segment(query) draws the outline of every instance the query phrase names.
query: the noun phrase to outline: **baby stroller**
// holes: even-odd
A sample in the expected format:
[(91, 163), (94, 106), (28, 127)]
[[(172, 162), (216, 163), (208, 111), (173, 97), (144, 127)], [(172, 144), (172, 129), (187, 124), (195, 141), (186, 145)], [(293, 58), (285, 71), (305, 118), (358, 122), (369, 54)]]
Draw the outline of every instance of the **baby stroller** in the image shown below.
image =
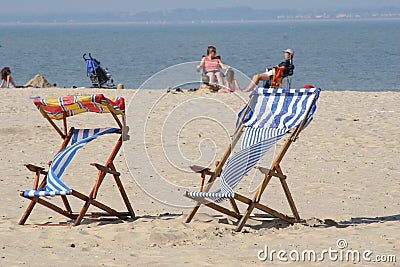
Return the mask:
[(90, 79), (92, 83), (93, 87), (102, 88), (100, 87), (113, 88), (115, 87), (113, 79), (111, 79), (111, 75), (107, 69), (108, 68), (102, 68), (99, 61), (94, 58), (92, 58), (91, 53), (88, 54), (90, 58), (86, 58), (86, 54), (87, 53), (83, 54), (83, 59), (85, 60), (86, 64), (87, 75)]

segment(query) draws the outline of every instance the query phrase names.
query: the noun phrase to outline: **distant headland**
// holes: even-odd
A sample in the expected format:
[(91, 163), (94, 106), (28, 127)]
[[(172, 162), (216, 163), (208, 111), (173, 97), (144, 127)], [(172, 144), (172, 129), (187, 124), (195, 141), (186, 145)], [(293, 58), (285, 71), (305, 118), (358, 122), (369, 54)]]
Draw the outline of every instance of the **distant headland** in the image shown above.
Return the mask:
[(300, 10), (282, 9), (266, 10), (254, 9), (246, 7), (236, 7), (232, 8), (198, 9), (191, 8), (187, 9), (180, 8), (165, 12), (161, 11), (147, 12), (103, 13), (86, 13), (32, 14), (16, 14), (2, 15), (0, 18), (0, 25), (49, 24), (136, 24), (140, 25), (153, 24), (199, 24), (242, 23), (288, 22), (307, 21), (332, 21), (355, 20), (400, 20), (400, 9), (395, 7), (388, 7), (377, 9), (369, 9), (317, 10)]

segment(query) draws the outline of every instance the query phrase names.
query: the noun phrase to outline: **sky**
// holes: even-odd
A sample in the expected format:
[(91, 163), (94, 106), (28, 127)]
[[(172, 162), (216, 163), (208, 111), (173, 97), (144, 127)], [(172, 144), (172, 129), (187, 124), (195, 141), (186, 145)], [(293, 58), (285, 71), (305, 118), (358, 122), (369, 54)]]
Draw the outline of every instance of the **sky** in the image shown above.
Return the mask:
[(115, 13), (124, 12), (135, 13), (143, 11), (168, 11), (179, 8), (189, 8), (206, 9), (236, 7), (250, 7), (254, 9), (279, 9), (283, 8), (292, 9), (314, 9), (318, 10), (323, 9), (362, 8), (372, 8), (372, 9), (391, 6), (400, 8), (400, 0), (286, 0), (282, 1), (270, 0), (248, 0), (244, 1), (234, 0), (156, 0), (10, 0), (2, 0), (0, 14), (34, 14), (39, 15), (43, 14), (66, 13), (72, 13), (111, 12)]

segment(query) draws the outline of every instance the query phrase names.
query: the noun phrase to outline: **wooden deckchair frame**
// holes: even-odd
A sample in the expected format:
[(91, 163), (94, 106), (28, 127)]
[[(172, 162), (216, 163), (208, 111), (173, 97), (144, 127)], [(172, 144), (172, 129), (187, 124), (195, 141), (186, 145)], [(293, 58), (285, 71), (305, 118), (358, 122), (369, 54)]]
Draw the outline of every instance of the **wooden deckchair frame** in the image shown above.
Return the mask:
[[(184, 195), (197, 201), (188, 215), (185, 222), (189, 223), (193, 218), (202, 204), (224, 214), (232, 217), (238, 220), (235, 231), (240, 232), (244, 226), (254, 209), (258, 209), (273, 216), (286, 221), (292, 224), (300, 221), (300, 217), (286, 181), (287, 177), (284, 173), (280, 165), (292, 143), (296, 141), (307, 121), (308, 116), (316, 99), (314, 95), (314, 99), (306, 111), (304, 118), (298, 127), (288, 133), (290, 136), (285, 142), (283, 146), (271, 165), (269, 169), (261, 167), (258, 168), (264, 175), (263, 179), (252, 199), (235, 192), (232, 197), (228, 199), (230, 203), (232, 210), (215, 203), (207, 200), (201, 197), (190, 197), (188, 194)], [(228, 147), (221, 160), (216, 165), (214, 171), (204, 167), (196, 166), (191, 167), (193, 171), (201, 174), (200, 187), (200, 192), (208, 192), (216, 179), (221, 174), (223, 166), (229, 157), (233, 149), (240, 137), (243, 131), (243, 119), (249, 111), (251, 104), (255, 97), (253, 96), (242, 115), (234, 135), (233, 142)], [(278, 178), (280, 182), (292, 212), (292, 216), (289, 216), (260, 203), (261, 198), (263, 193), (273, 177)], [(240, 212), (236, 201), (246, 204), (247, 208), (244, 214)], [(205, 186), (204, 185), (206, 175), (211, 175)]]
[[(98, 169), (98, 176), (89, 195), (83, 194), (76, 190), (71, 189), (69, 196), (75, 197), (83, 201), (84, 204), (79, 212), (74, 212), (68, 200), (67, 196), (63, 195), (60, 196), (64, 205), (63, 208), (37, 196), (24, 196), (22, 191), (21, 196), (31, 201), (19, 222), (20, 225), (24, 225), (36, 204), (40, 204), (74, 221), (73, 226), (79, 225), (84, 218), (97, 219), (120, 219), (124, 220), (136, 217), (120, 178), (120, 173), (117, 171), (113, 162), (122, 145), (124, 132), (123, 124), (118, 116), (114, 108), (110, 104), (105, 104), (118, 125), (121, 134), (106, 162), (104, 166), (97, 163), (90, 164)], [(96, 200), (98, 191), (104, 179), (107, 174), (112, 175), (127, 209), (127, 212), (119, 212), (104, 204)], [(40, 110), (45, 119), (51, 124), (63, 140), (62, 144), (58, 152), (66, 148), (72, 137), (75, 128), (72, 126), (68, 132), (67, 119), (67, 114), (63, 112), (63, 130), (42, 110)], [(30, 164), (26, 164), (27, 169), (35, 173), (34, 190), (40, 190), (46, 186), (47, 179), (47, 173), (44, 168)], [(91, 204), (105, 212), (87, 212)], [(44, 176), (39, 185), (40, 175)], [(123, 121), (124, 116), (121, 116)]]

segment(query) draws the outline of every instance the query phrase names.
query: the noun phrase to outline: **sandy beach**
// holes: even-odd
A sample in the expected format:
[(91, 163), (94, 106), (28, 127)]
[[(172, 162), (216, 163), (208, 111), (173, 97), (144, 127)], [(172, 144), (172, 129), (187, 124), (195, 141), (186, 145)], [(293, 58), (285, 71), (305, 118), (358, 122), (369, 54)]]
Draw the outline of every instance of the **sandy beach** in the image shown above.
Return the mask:
[[(193, 202), (183, 197), (185, 187), (195, 189), (199, 182), (199, 176), (190, 172), (187, 166), (210, 164), (221, 157), (230, 141), (229, 135), (233, 133), (236, 115), (247, 99), (248, 93), (220, 94), (205, 92), (167, 92), (163, 90), (120, 90), (112, 89), (25, 88), (21, 89), (1, 89), (0, 121), (1, 165), (0, 185), (3, 191), (0, 209), (0, 266), (182, 266), (186, 265), (213, 266), (228, 264), (232, 266), (257, 266), (294, 263), (300, 266), (310, 266), (310, 260), (294, 260), (288, 256), (312, 250), (316, 252), (318, 264), (326, 266), (396, 266), (400, 260), (400, 185), (399, 150), (400, 92), (338, 92), (322, 90), (314, 119), (290, 149), (282, 165), (302, 221), (292, 225), (278, 219), (250, 219), (242, 232), (234, 232), (234, 221), (203, 206), (190, 224), (184, 222)], [(126, 142), (115, 163), (137, 217), (127, 221), (85, 221), (77, 227), (70, 226), (67, 219), (41, 206), (36, 206), (25, 226), (17, 224), (30, 201), (19, 196), (20, 191), (33, 188), (33, 175), (23, 165), (27, 163), (44, 166), (51, 160), (61, 143), (59, 136), (37, 110), (31, 100), (38, 95), (43, 98), (73, 95), (88, 95), (101, 93), (108, 97), (123, 96), (126, 100), (130, 140)], [(96, 176), (96, 170), (88, 164), (94, 162), (104, 163), (103, 150), (113, 145), (111, 138), (85, 149), (68, 169), (67, 182), (70, 178), (72, 185), (87, 194)], [(290, 211), (278, 183), (274, 183), (264, 194), (263, 201), (284, 212)], [(99, 198), (117, 208), (122, 208), (123, 204), (113, 183), (107, 180), (102, 186)], [(78, 126), (102, 127), (113, 120), (95, 113), (90, 119), (85, 115), (70, 118)], [(252, 195), (259, 176), (255, 170), (239, 186), (238, 190), (247, 195)], [(348, 261), (339, 257), (349, 251), (359, 252), (362, 258)], [(269, 156), (259, 164), (267, 167), (271, 160)], [(283, 251), (279, 259), (277, 251)], [(60, 227), (51, 224), (66, 224)]]

